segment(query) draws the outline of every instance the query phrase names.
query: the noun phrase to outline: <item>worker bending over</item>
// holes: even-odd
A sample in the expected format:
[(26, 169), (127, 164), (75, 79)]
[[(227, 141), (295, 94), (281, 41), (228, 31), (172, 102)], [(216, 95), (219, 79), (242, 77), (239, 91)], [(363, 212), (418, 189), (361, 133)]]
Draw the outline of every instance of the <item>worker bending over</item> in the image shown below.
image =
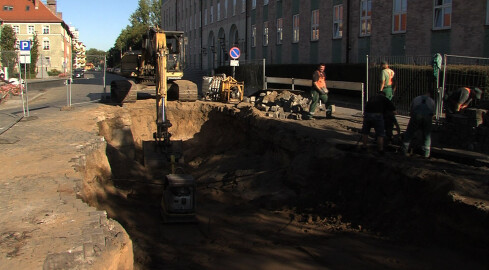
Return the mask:
[(432, 119), (434, 114), (435, 108), (435, 103), (431, 96), (431, 91), (427, 91), (425, 94), (414, 98), (411, 105), (410, 118), (406, 131), (404, 135), (403, 146), (403, 154), (408, 155), (409, 144), (417, 131), (421, 132), (423, 141), (424, 141), (422, 148), (425, 158), (430, 158), (431, 136)]
[(454, 113), (459, 112), (467, 108), (474, 99), (480, 100), (482, 95), (482, 91), (478, 88), (460, 87), (449, 94), (446, 100), (446, 105), (447, 113), (453, 114)]
[(374, 128), (377, 139), (377, 144), (378, 150), (381, 155), (384, 153), (384, 139), (385, 135), (384, 124), (384, 115), (388, 112), (394, 112), (396, 109), (393, 103), (385, 96), (385, 92), (378, 92), (380, 93), (373, 97), (366, 103), (365, 112), (362, 129), (362, 136), (363, 146), (366, 150), (368, 136), (372, 127)]

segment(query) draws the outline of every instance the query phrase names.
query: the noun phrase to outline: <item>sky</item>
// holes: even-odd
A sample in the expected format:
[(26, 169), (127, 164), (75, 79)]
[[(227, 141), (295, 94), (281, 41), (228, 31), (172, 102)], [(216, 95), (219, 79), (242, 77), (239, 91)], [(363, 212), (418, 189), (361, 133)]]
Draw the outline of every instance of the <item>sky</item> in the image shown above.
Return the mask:
[(78, 29), (81, 42), (85, 44), (87, 50), (92, 48), (100, 50), (107, 51), (114, 46), (115, 41), (121, 32), (129, 23), (129, 17), (137, 8), (138, 4), (138, 0), (85, 0), (81, 1), (67, 0), (57, 0), (57, 11), (62, 13), (63, 19), (65, 23)]

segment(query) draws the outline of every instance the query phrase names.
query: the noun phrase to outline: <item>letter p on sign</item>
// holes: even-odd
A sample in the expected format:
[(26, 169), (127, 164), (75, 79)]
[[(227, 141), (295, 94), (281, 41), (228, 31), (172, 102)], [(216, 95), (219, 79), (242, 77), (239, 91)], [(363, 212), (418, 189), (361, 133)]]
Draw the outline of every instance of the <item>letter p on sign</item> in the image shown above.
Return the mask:
[(20, 50), (23, 51), (30, 51), (31, 43), (30, 41), (20, 41)]

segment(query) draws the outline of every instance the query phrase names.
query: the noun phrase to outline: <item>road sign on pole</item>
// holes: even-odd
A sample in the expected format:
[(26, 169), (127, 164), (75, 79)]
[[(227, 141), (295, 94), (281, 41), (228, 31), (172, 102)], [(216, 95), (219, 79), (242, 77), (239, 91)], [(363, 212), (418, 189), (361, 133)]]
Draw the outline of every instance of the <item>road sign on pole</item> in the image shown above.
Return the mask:
[(232, 47), (229, 52), (229, 54), (231, 58), (236, 60), (237, 59), (240, 57), (240, 49), (237, 47)]
[(24, 40), (19, 42), (20, 51), (29, 51), (30, 53), (31, 45), (31, 41), (29, 40)]

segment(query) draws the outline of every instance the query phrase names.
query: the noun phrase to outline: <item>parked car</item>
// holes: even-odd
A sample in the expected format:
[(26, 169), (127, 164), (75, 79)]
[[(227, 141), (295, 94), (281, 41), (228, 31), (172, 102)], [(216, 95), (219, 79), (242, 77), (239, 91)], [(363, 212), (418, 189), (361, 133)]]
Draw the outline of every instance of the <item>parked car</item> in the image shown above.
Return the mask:
[(73, 78), (84, 78), (84, 71), (85, 70), (81, 69), (77, 68), (79, 69), (75, 69), (73, 73)]

